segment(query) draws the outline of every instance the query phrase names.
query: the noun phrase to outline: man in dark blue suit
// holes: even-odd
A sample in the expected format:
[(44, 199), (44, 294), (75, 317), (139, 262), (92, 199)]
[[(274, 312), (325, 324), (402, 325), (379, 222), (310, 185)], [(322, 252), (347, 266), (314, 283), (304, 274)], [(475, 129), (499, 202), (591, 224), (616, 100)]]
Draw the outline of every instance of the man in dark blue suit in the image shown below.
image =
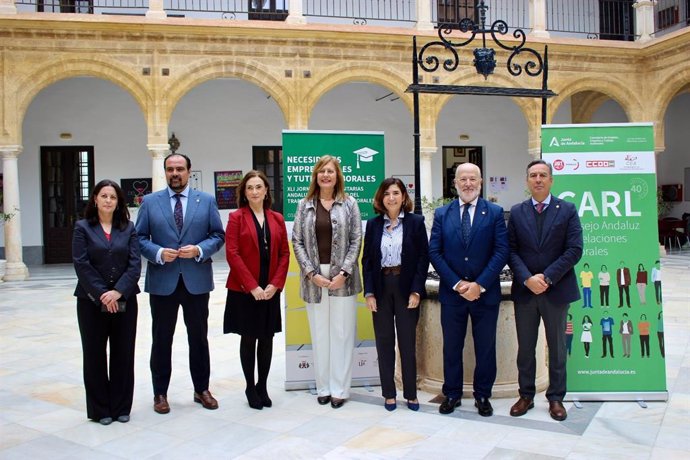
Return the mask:
[(476, 361), (473, 384), (475, 404), (481, 416), (493, 415), (493, 409), (489, 400), (496, 375), (496, 330), (501, 293), (499, 276), (508, 259), (509, 252), (506, 228), (502, 208), (479, 197), (482, 181), (480, 168), (470, 163), (465, 163), (457, 167), (454, 183), (460, 199), (436, 210), (429, 245), (430, 260), (440, 276), (439, 299), (441, 303), (441, 322), (444, 340), (443, 352), (444, 372), (444, 382), (442, 390), (445, 397), (438, 411), (443, 414), (450, 414), (460, 405), (463, 389), (463, 350), (467, 327), (468, 317), (471, 317)]
[(550, 194), (553, 179), (551, 165), (542, 160), (534, 160), (527, 166), (527, 186), (532, 196), (527, 200), (512, 207), (508, 227), (510, 250), (510, 266), (513, 272), (513, 280), (511, 292), (515, 307), (515, 315), (518, 343), (517, 361), (520, 399), (510, 409), (511, 416), (521, 416), (534, 406), (536, 363), (535, 350), (537, 342), (540, 319), (543, 320), (548, 344), (549, 386), (546, 392), (551, 418), (560, 421), (565, 420), (567, 413), (562, 403), (566, 390), (566, 362), (567, 352), (565, 331), (568, 308), (570, 303), (579, 299), (580, 295), (574, 268), (583, 254), (582, 228), (575, 206)]
[(150, 364), (154, 394), (154, 410), (159, 413), (168, 413), (170, 409), (167, 399), (167, 394), (171, 373), (171, 359), (173, 338), (180, 304), (182, 308), (188, 337), (190, 371), (194, 386), (194, 400), (207, 409), (216, 409), (218, 404), (209, 391), (210, 359), (207, 336), (209, 292), (214, 288), (211, 256), (221, 248), (224, 242), (224, 231), (215, 199), (209, 194), (190, 189), (188, 182), (190, 174), (191, 162), (187, 156), (173, 153), (165, 158), (164, 165), (168, 187), (145, 197), (137, 217), (136, 227), (142, 254), (148, 261), (144, 291), (149, 292), (152, 318), (152, 347)]

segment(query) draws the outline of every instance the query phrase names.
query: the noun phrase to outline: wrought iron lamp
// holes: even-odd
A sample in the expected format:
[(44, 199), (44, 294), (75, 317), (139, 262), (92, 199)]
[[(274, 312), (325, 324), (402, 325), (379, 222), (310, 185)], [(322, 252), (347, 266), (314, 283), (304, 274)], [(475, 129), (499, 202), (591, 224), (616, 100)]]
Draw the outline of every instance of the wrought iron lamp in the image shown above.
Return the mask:
[[(412, 80), (406, 91), (413, 94), (414, 116), (414, 147), (415, 185), (417, 192), (415, 196), (415, 213), (421, 213), (420, 154), (419, 93), (460, 95), (464, 94), (542, 98), (542, 123), (546, 123), (546, 99), (557, 95), (548, 88), (548, 48), (545, 46), (543, 55), (531, 48), (525, 47), (526, 35), (522, 29), (515, 29), (511, 35), (518, 42), (513, 45), (502, 42), (498, 36), (505, 36), (509, 31), (509, 25), (503, 20), (494, 20), (490, 27), (486, 27), (486, 11), (488, 7), (483, 0), (477, 2), (478, 22), (466, 17), (457, 23), (438, 25), (438, 40), (433, 40), (425, 44), (418, 50), (417, 45), (417, 36), (413, 37)], [(542, 88), (457, 85), (424, 84), (419, 71), (431, 73), (441, 70), (453, 72), (460, 66), (460, 51), (475, 40), (481, 34), (482, 45), (473, 50), (474, 59), (473, 64), (477, 72), (486, 79), (495, 71), (497, 65), (495, 49), (487, 47), (487, 38), (491, 39), (498, 47), (510, 52), (506, 65), (509, 74), (518, 78), (523, 72), (529, 77), (542, 76)], [(456, 30), (471, 34), (468, 38), (451, 35)], [(519, 62), (520, 58), (527, 58), (523, 63)]]

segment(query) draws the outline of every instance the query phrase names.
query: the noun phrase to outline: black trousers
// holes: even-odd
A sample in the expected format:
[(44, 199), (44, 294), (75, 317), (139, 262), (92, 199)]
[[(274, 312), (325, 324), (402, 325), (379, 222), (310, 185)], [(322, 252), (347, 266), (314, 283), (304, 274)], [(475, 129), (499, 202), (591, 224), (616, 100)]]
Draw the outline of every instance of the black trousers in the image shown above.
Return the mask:
[(624, 295), (625, 295), (627, 308), (628, 307), (630, 307), (630, 290), (629, 292), (630, 286), (628, 285), (620, 285), (618, 286), (619, 294), (619, 307), (624, 305), (623, 302)]
[(643, 357), (649, 357), (650, 355), (649, 342), (650, 344), (649, 335), (640, 335), (641, 355)]
[(659, 305), (662, 301), (662, 290), (661, 281), (654, 281), (655, 295), (656, 301)]
[(546, 392), (546, 396), (549, 401), (562, 401), (566, 391), (566, 365), (567, 353), (565, 329), (569, 304), (551, 304), (544, 295), (534, 296), (526, 303), (515, 303), (515, 317), (518, 342), (518, 352), (517, 359), (519, 392), (522, 397), (533, 398), (536, 392), (535, 380), (536, 376), (536, 349), (540, 320), (544, 321), (548, 350), (549, 385)]
[[(99, 420), (106, 417), (116, 418), (122, 415), (129, 415), (132, 407), (134, 384), (134, 359), (138, 307), (136, 295), (127, 301), (126, 311), (121, 313), (109, 313), (101, 312), (101, 307), (88, 299), (77, 299), (77, 315), (83, 351), (83, 373), (86, 396), (87, 417), (93, 420)], [(107, 351), (109, 343), (109, 361)]]
[(609, 292), (610, 286), (606, 285), (600, 285), (600, 306), (604, 306), (608, 307), (609, 305)]
[(167, 395), (172, 369), (172, 344), (180, 305), (182, 306), (184, 322), (186, 326), (189, 349), (189, 366), (195, 392), (202, 392), (208, 390), (210, 371), (210, 356), (207, 336), (208, 332), (208, 311), (209, 293), (195, 295), (189, 293), (181, 277), (175, 291), (169, 296), (150, 295), (150, 302), (152, 318), (152, 346), (150, 364), (152, 375), (153, 390), (155, 395)]
[(607, 342), (609, 346), (609, 353), (611, 357), (614, 357), (612, 335), (602, 335), (602, 357), (606, 357), (607, 355)]
[(414, 309), (407, 309), (408, 299), (401, 294), (399, 288), (399, 275), (390, 274), (383, 276), (382, 290), (377, 299), (377, 312), (372, 313), (378, 358), (378, 362), (383, 398), (390, 399), (396, 397), (396, 389), (394, 379), (396, 352), (395, 354), (396, 331), (401, 360), (401, 370), (403, 385), (403, 395), (406, 400), (413, 400), (417, 398), (416, 379), (416, 328), (419, 316), (419, 307)]

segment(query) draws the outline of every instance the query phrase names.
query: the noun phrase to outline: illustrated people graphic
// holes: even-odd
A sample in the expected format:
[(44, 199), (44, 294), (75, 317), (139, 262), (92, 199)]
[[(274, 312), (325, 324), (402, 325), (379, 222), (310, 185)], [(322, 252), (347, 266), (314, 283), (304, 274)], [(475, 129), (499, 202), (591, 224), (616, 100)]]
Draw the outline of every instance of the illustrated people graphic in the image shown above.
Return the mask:
[(629, 269), (625, 265), (625, 261), (620, 261), (619, 267), (616, 272), (616, 280), (618, 288), (619, 294), (619, 303), (618, 308), (623, 308), (623, 298), (625, 294), (627, 308), (630, 308), (630, 293), (629, 289), (631, 281)]
[(654, 286), (655, 292), (655, 296), (657, 305), (661, 305), (662, 301), (661, 275), (660, 265), (660, 261), (656, 259), (655, 265), (652, 269), (651, 275)]
[(641, 305), (646, 305), (646, 289), (648, 282), (648, 273), (645, 269), (643, 264), (639, 263), (636, 275), (636, 283), (638, 294), (640, 301)]
[(643, 357), (650, 357), (649, 344), (649, 336), (650, 324), (647, 320), (647, 316), (643, 313), (640, 317), (640, 321), (638, 324), (638, 329), (640, 337), (641, 355)]
[(584, 346), (585, 356), (587, 358), (589, 358), (590, 348), (592, 340), (592, 336), (591, 331), (593, 324), (591, 319), (588, 315), (584, 315), (582, 322), (582, 328), (581, 339), (580, 339)]
[(631, 337), (633, 333), (633, 323), (629, 319), (627, 313), (623, 313), (623, 318), (620, 323), (619, 332), (622, 338), (623, 357), (630, 357), (631, 349)]
[(664, 312), (659, 312), (657, 319), (658, 320), (657, 327), (657, 333), (659, 344), (660, 351), (662, 358), (665, 358), (665, 348), (664, 339), (663, 320), (662, 316)]
[(608, 270), (606, 265), (601, 265), (600, 271), (598, 274), (599, 287), (600, 297), (600, 306), (608, 308), (609, 306), (609, 296), (610, 282), (611, 276)]
[(613, 318), (609, 317), (608, 313), (604, 311), (604, 315), (600, 322), (602, 329), (602, 358), (607, 357), (607, 350), (606, 346), (608, 342), (609, 348), (609, 353), (611, 358), (614, 358), (613, 343), (612, 338), (612, 334), (614, 323)]
[(588, 263), (584, 263), (583, 269), (580, 273), (580, 278), (582, 286), (583, 292), (583, 308), (593, 308), (591, 304), (591, 292), (592, 280), (594, 276), (592, 272), (590, 271), (590, 267)]
[(573, 338), (573, 321), (572, 323), (573, 318), (571, 314), (568, 314), (567, 317), (565, 332), (566, 336), (566, 343), (567, 353), (569, 357), (571, 355)]

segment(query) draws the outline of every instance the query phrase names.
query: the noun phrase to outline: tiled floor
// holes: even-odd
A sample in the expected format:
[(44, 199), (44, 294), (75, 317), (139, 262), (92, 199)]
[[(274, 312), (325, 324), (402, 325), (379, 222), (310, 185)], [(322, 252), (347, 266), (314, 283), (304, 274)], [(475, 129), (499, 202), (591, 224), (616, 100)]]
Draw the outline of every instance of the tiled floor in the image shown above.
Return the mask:
[(401, 407), (390, 413), (383, 409), (379, 389), (356, 388), (351, 401), (338, 411), (319, 405), (308, 391), (282, 391), (285, 372), (283, 334), (276, 336), (272, 373), (269, 381), (274, 407), (260, 411), (250, 409), (245, 401), (243, 380), (238, 357), (238, 336), (221, 334), (227, 269), (222, 262), (216, 266), (216, 291), (211, 295), (210, 340), (212, 360), (211, 389), (220, 402), (220, 410), (206, 411), (192, 401), (192, 389), (187, 366), (187, 348), (182, 320), (176, 336), (173, 377), (169, 399), (173, 410), (167, 416), (153, 413), (148, 362), (150, 343), (150, 319), (147, 295), (141, 295), (137, 343), (135, 399), (131, 423), (103, 426), (86, 420), (81, 369), (81, 351), (72, 292), (75, 284), (72, 267), (30, 267), (32, 278), (26, 282), (0, 283), (0, 459), (22, 459), (221, 458), (274, 459), (310, 458), (501, 459), (597, 458), (616, 459), (690, 459), (690, 251), (663, 258), (664, 279), (666, 359), (669, 402), (650, 402), (645, 410), (634, 402), (585, 403), (580, 410), (567, 403), (569, 418), (560, 424), (549, 419), (542, 394), (537, 399), (537, 407), (521, 419), (507, 416), (512, 399), (494, 399), (495, 416), (479, 418), (469, 401), (451, 416), (438, 415), (437, 405), (428, 403), (435, 395), (420, 394), (422, 409), (417, 414)]

